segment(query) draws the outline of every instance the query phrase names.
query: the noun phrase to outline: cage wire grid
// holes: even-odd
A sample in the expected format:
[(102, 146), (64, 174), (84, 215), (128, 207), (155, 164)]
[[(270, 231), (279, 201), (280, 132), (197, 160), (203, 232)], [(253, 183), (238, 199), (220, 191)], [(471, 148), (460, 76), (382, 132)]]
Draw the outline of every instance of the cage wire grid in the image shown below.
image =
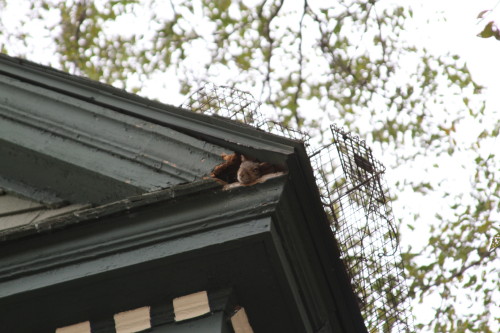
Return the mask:
[(309, 143), (309, 137), (306, 133), (288, 128), (275, 121), (266, 120), (260, 112), (260, 103), (256, 102), (251, 94), (231, 87), (219, 86), (209, 83), (196, 90), (181, 106), (192, 111), (231, 119), (277, 135), (304, 142), (314, 171), (321, 201), (340, 249), (341, 255), (349, 277), (367, 328), (369, 332), (406, 333), (414, 331), (405, 277), (398, 245), (398, 238), (387, 185), (384, 178), (385, 168), (381, 163), (373, 158), (372, 151), (363, 140), (333, 125), (330, 128), (332, 139), (330, 143), (315, 150)]
[(341, 257), (345, 265), (367, 327), (370, 332), (413, 332), (412, 320), (405, 277), (398, 246), (398, 237), (391, 206), (388, 188), (384, 178), (385, 168), (380, 162), (374, 159), (371, 150), (364, 141), (333, 125), (330, 128), (332, 136), (332, 143), (322, 147), (310, 156), (325, 212), (330, 220), (332, 229), (341, 250)]

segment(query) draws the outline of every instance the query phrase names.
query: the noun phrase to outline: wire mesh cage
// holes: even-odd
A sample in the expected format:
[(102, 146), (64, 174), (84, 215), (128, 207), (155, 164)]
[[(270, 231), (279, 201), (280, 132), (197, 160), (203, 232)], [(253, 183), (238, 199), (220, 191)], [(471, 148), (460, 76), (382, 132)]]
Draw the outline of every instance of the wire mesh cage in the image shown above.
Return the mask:
[(200, 113), (219, 116), (246, 124), (270, 133), (286, 137), (295, 140), (303, 142), (309, 148), (309, 135), (298, 130), (285, 126), (279, 122), (267, 119), (263, 115), (260, 110), (260, 105), (250, 93), (242, 91), (232, 87), (224, 86), (218, 86), (211, 83), (207, 83), (192, 93), (180, 107), (185, 108)]
[(324, 210), (331, 224), (331, 228), (341, 249), (341, 257), (351, 280), (351, 284), (369, 332), (405, 333), (414, 331), (408, 298), (408, 293), (398, 243), (398, 238), (387, 186), (384, 179), (385, 167), (378, 161), (374, 159), (371, 150), (364, 141), (333, 125), (330, 127), (332, 142), (315, 150), (309, 145), (309, 136), (301, 131), (291, 129), (277, 122), (264, 119), (259, 109), (260, 105), (251, 94), (229, 87), (219, 87), (212, 84), (207, 84), (194, 92), (181, 107), (205, 114), (220, 116), (243, 123), (268, 132), (303, 142), (311, 161)]
[(241, 122), (250, 125), (255, 126), (266, 122), (259, 110), (260, 105), (250, 93), (226, 86), (218, 86), (211, 83), (207, 83), (192, 93), (188, 98), (181, 106), (182, 107), (200, 113), (211, 115), (216, 115)]
[(365, 142), (335, 126), (331, 126), (332, 143), (319, 149), (310, 156), (323, 205), (341, 250), (341, 255), (349, 276), (367, 327), (370, 332), (413, 332), (410, 304), (407, 298), (408, 293), (398, 243), (398, 237), (390, 202), (388, 188), (383, 177), (385, 169), (381, 163), (373, 158), (372, 152)]

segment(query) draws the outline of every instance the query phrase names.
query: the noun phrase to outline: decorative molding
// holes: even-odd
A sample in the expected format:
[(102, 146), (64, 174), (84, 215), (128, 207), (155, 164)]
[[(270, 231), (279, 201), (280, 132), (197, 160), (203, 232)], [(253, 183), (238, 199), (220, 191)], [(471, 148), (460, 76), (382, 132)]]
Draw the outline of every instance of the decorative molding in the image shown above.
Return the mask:
[(257, 148), (261, 154), (261, 159), (272, 163), (282, 163), (284, 156), (294, 153), (294, 147), (300, 144), (291, 140), (258, 130), (252, 127), (220, 117), (213, 117), (181, 109), (173, 106), (150, 100), (104, 84), (81, 77), (74, 76), (52, 68), (21, 59), (0, 55), (0, 74), (13, 79), (43, 88), (44, 91), (51, 91), (118, 112), (119, 113), (171, 128), (178, 131), (227, 148), (243, 153), (248, 153)]
[[(110, 230), (104, 225), (96, 224), (91, 233), (80, 239), (74, 239), (68, 234), (62, 239), (55, 239), (53, 243), (40, 243), (34, 257), (30, 251), (12, 250), (11, 256), (3, 260), (3, 264), (0, 268), (0, 298), (32, 289), (36, 289), (78, 278), (80, 274), (91, 275), (126, 267), (149, 260), (170, 256), (243, 237), (268, 232), (270, 227), (269, 222), (265, 222), (259, 218), (273, 212), (282, 189), (284, 178), (271, 179), (260, 188), (242, 192), (239, 196), (227, 191), (214, 192), (201, 183), (206, 191), (196, 193), (196, 186), (191, 185), (191, 192), (186, 191), (184, 197), (165, 193), (163, 197), (157, 193), (159, 200), (156, 204), (156, 209), (149, 208), (149, 213), (143, 217), (139, 207), (128, 209), (127, 214), (133, 214), (134, 218), (126, 217), (123, 213), (109, 219), (107, 225), (115, 227)], [(85, 216), (92, 220), (106, 217), (106, 215), (92, 215), (90, 210)], [(191, 242), (186, 237), (191, 234), (197, 234), (197, 242)], [(187, 206), (194, 206), (196, 201), (197, 209), (186, 213)], [(218, 237), (214, 237), (213, 229), (219, 230)], [(12, 247), (23, 246), (18, 242), (13, 242)], [(51, 274), (52, 270), (58, 270), (58, 274)], [(100, 231), (102, 227), (106, 232)], [(136, 256), (131, 253), (141, 254)]]
[(216, 165), (223, 162), (221, 155), (234, 153), (229, 149), (222, 148), (176, 131), (170, 128), (126, 115), (104, 107), (10, 78), (0, 75), (0, 141), (5, 141), (39, 155), (52, 158), (54, 162), (73, 166), (77, 169), (84, 169), (125, 184), (136, 187), (144, 191), (156, 190), (180, 183), (193, 181), (209, 174)]

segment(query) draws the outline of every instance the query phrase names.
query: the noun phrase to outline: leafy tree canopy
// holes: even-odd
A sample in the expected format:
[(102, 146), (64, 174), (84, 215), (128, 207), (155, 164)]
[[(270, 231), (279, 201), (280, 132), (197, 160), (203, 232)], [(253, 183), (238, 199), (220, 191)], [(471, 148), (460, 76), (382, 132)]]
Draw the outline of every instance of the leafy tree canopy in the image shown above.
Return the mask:
[[(417, 308), (425, 308), (429, 317), (415, 312), (418, 328), (440, 332), (498, 332), (500, 301), (498, 272), (499, 260), (495, 250), (488, 251), (491, 240), (499, 231), (500, 194), (498, 149), (493, 147), (500, 130), (500, 120), (491, 115), (480, 97), (481, 87), (474, 82), (464, 62), (457, 55), (437, 55), (412, 43), (406, 28), (410, 26), (413, 14), (410, 7), (374, 0), (303, 1), (279, 0), (199, 0), (143, 1), (35, 0), (27, 1), (1, 0), (0, 44), (2, 52), (40, 62), (33, 54), (43, 49), (50, 55), (50, 64), (71, 73), (85, 76), (170, 103), (159, 91), (175, 91), (185, 95), (207, 80), (252, 92), (263, 103), (263, 111), (286, 124), (308, 131), (321, 141), (329, 123), (335, 122), (357, 132), (374, 144), (391, 166), (396, 192), (396, 214), (402, 217), (402, 224), (412, 241), (403, 257), (407, 266), (411, 295)], [(493, 25), (482, 34), (497, 36)], [(18, 6), (25, 15), (10, 15)]]

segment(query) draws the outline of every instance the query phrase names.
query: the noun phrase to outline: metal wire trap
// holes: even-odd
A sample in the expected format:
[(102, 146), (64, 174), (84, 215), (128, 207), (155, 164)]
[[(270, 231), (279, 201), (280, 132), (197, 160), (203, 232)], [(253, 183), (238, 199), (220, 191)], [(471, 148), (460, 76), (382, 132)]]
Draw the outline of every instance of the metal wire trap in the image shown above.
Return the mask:
[(303, 142), (309, 148), (309, 135), (303, 132), (288, 127), (277, 121), (266, 119), (261, 112), (260, 107), (261, 103), (257, 101), (250, 93), (242, 91), (232, 87), (224, 86), (218, 86), (211, 83), (207, 83), (192, 93), (180, 107), (200, 113), (219, 116), (246, 124), (262, 130), (271, 133), (291, 139)]
[(304, 142), (312, 165), (324, 210), (331, 224), (331, 228), (341, 249), (341, 256), (347, 271), (362, 314), (369, 332), (404, 333), (414, 332), (407, 287), (398, 244), (398, 237), (390, 201), (390, 197), (387, 185), (384, 179), (385, 167), (373, 157), (371, 150), (363, 140), (333, 125), (330, 128), (332, 142), (315, 150), (309, 144), (309, 135), (289, 128), (277, 122), (265, 120), (259, 109), (260, 103), (256, 102), (251, 94), (229, 87), (218, 87), (209, 83), (194, 92), (182, 106), (197, 112), (220, 116), (247, 124), (268, 132)]
[(387, 186), (384, 179), (385, 167), (378, 161), (374, 159), (371, 150), (364, 141), (332, 125), (330, 128), (333, 142), (321, 148), (310, 156), (319, 189), (322, 202), (341, 250), (341, 256), (346, 267), (366, 325), (370, 332), (414, 332), (409, 302), (407, 298), (408, 292), (398, 244), (398, 238)]
[(211, 115), (216, 115), (241, 122), (246, 124), (255, 126), (257, 124), (264, 123), (264, 119), (259, 109), (260, 105), (251, 94), (228, 86), (218, 86), (211, 83), (207, 83), (192, 93), (180, 107), (186, 108), (196, 112)]

